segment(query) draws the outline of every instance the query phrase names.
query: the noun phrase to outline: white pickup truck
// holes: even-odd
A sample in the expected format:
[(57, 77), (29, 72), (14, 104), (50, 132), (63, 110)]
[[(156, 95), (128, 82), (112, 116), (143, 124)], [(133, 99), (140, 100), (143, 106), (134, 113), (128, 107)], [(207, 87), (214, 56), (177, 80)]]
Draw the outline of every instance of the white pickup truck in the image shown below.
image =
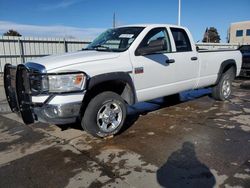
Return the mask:
[(137, 25), (125, 26), (108, 30), (95, 39), (88, 47), (78, 52), (40, 58), (15, 67), (7, 64), (4, 71), (4, 81), (6, 94), (11, 110), (20, 114), (25, 124), (29, 124), (38, 121), (56, 124), (69, 124), (81, 119), (81, 124), (84, 130), (95, 136), (102, 137), (116, 134), (124, 124), (127, 112), (127, 105), (132, 105), (136, 103), (174, 94), (187, 90), (205, 87), (212, 87), (212, 96), (218, 100), (227, 100), (232, 92), (232, 80), (240, 74), (242, 57), (240, 51), (232, 50), (207, 51), (197, 49), (188, 29), (173, 25), (153, 24), (151, 25)]

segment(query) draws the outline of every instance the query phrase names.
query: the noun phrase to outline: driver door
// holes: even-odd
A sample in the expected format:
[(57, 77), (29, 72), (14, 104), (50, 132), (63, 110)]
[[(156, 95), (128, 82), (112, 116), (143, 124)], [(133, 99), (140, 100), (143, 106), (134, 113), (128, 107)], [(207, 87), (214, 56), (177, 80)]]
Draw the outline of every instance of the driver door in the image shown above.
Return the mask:
[[(168, 33), (166, 27), (158, 27), (160, 28), (155, 28), (149, 31), (137, 49), (135, 54), (131, 54), (131, 60), (134, 67), (134, 81), (137, 94), (138, 101), (142, 101), (149, 100), (171, 94), (175, 92), (174, 86), (175, 80), (175, 61), (172, 53), (170, 41)], [(157, 40), (163, 40), (165, 44), (163, 50), (159, 51), (155, 51), (144, 55), (137, 52), (139, 48), (144, 48), (150, 47), (150, 44), (157, 43)]]

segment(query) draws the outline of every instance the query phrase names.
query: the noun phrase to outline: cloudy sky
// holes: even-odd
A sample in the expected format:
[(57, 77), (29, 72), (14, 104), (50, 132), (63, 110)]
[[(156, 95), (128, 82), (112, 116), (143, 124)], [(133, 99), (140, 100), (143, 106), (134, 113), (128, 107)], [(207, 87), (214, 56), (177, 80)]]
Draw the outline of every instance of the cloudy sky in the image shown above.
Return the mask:
[(100, 28), (84, 28), (68, 26), (60, 25), (41, 25), (23, 24), (7, 21), (0, 21), (0, 33), (3, 33), (10, 29), (12, 29), (16, 30), (24, 36), (28, 36), (47, 37), (56, 37), (73, 38), (77, 38), (82, 39), (91, 40), (94, 38), (103, 31), (106, 29)]
[[(113, 13), (116, 12), (117, 25), (143, 23), (165, 23), (176, 24), (177, 20), (178, 0), (159, 0), (155, 1), (137, 0), (48, 0), (0, 0), (0, 35), (10, 29), (15, 29), (24, 36), (59, 37), (71, 37), (83, 39), (92, 39), (106, 29), (112, 27), (112, 21)], [(211, 0), (207, 1), (195, 0), (182, 0), (182, 17), (181, 22), (183, 26), (187, 26), (193, 34), (196, 41), (202, 40), (203, 35), (206, 28), (212, 26), (217, 28), (221, 37), (222, 41), (226, 41), (227, 30), (232, 22), (243, 21), (250, 20), (250, 0)]]

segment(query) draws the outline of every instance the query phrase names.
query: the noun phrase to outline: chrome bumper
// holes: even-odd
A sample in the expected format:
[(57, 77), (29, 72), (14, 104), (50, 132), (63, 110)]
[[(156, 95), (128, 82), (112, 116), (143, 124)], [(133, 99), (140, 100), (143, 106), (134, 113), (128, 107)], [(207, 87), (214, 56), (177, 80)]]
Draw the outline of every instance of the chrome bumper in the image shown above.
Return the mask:
[(55, 105), (45, 104), (41, 107), (37, 107), (33, 108), (33, 111), (35, 115), (37, 121), (46, 123), (59, 124), (66, 124), (76, 122), (77, 118), (78, 116), (79, 118), (79, 114), (81, 106), (81, 102), (77, 103), (68, 103), (59, 105)]
[[(42, 102), (38, 103), (32, 102), (32, 93), (30, 87), (29, 71), (25, 65), (19, 65), (15, 67), (7, 63), (4, 70), (4, 84), (6, 96), (10, 107), (13, 112), (20, 114), (25, 124), (29, 124), (33, 123), (37, 121), (48, 123), (59, 124), (66, 124), (75, 122), (79, 116), (83, 98), (85, 93), (81, 93), (78, 101), (74, 99), (74, 102), (68, 102), (60, 101), (60, 104), (53, 103), (51, 104), (51, 100), (55, 98), (61, 94), (55, 95), (55, 94), (48, 96), (48, 99)], [(69, 97), (75, 95), (70, 93), (64, 96)]]

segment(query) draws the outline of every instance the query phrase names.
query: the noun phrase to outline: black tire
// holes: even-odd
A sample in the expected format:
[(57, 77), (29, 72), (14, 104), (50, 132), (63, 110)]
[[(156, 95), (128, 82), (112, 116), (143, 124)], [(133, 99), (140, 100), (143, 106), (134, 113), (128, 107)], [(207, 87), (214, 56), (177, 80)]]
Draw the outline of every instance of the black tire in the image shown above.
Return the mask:
[(83, 116), (81, 123), (81, 125), (85, 131), (96, 137), (105, 137), (117, 134), (122, 127), (124, 123), (127, 114), (127, 110), (126, 105), (124, 101), (121, 97), (121, 96), (113, 92), (107, 91), (108, 92), (103, 92), (97, 95), (93, 98), (92, 98), (87, 107)]
[(215, 85), (212, 89), (212, 97), (216, 100), (224, 101), (225, 100), (229, 99), (230, 96), (232, 92), (232, 81), (234, 80), (235, 76), (235, 69), (233, 68), (231, 68), (224, 73), (223, 74), (217, 85)]

